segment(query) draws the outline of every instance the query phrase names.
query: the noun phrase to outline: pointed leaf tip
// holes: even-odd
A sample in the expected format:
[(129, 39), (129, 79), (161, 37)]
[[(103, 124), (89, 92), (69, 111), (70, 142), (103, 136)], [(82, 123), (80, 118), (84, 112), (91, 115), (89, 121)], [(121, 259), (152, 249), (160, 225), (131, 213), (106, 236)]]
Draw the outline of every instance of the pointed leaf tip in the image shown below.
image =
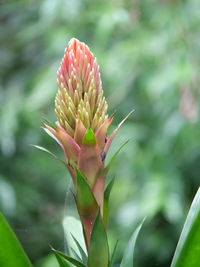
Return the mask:
[(88, 255), (88, 267), (92, 267), (96, 266), (101, 267), (108, 267), (109, 261), (109, 250), (107, 236), (106, 232), (101, 216), (100, 211), (99, 211), (94, 224), (91, 236), (91, 240)]
[(123, 257), (120, 267), (125, 267), (129, 266), (132, 267), (133, 265), (133, 259), (135, 247), (136, 242), (142, 226), (145, 220), (145, 218), (144, 218), (140, 225), (139, 225), (133, 233), (129, 241), (125, 251)]
[(87, 181), (83, 174), (76, 168), (77, 187), (76, 199), (78, 207), (79, 213), (82, 217), (92, 216), (95, 218), (97, 212), (98, 206), (98, 205), (95, 198)]
[(13, 231), (9, 225), (1, 212), (0, 213), (0, 266), (8, 267), (19, 266), (28, 267), (32, 267), (32, 265), (29, 259)]
[(134, 111), (133, 109), (132, 111), (130, 111), (126, 117), (122, 120), (114, 131), (107, 137), (107, 141), (104, 148), (104, 152), (107, 153), (113, 140), (116, 135), (118, 131), (122, 125)]
[(60, 267), (70, 267), (71, 265), (69, 263), (73, 264), (73, 266), (80, 267), (86, 267), (86, 266), (77, 260), (69, 256), (68, 256), (61, 252), (54, 249), (51, 250), (54, 252), (54, 253), (60, 265)]
[(123, 143), (122, 143), (115, 153), (112, 155), (112, 157), (106, 167), (106, 169), (108, 169), (109, 170), (112, 165), (112, 164), (115, 160), (117, 157), (119, 153), (122, 149), (122, 148), (128, 144), (130, 140), (129, 138), (128, 140), (127, 140)]
[(82, 261), (85, 265), (87, 261), (87, 256), (84, 250), (81, 245), (78, 241), (73, 235), (71, 232), (71, 235), (76, 244), (78, 249), (81, 256)]
[(107, 226), (108, 224), (109, 208), (109, 199), (112, 187), (113, 187), (114, 181), (114, 177), (109, 183), (106, 188), (104, 194), (104, 200), (103, 213), (103, 217), (104, 225)]
[(187, 266), (194, 267), (199, 266), (200, 258), (200, 223), (199, 225), (200, 219), (200, 188), (199, 188), (194, 198), (188, 214), (178, 243), (173, 259), (171, 265), (171, 267), (189, 267)]
[(57, 160), (59, 161), (66, 166), (66, 162), (63, 160), (59, 158), (53, 153), (47, 149), (41, 146), (31, 144), (31, 146), (39, 150), (43, 151), (47, 153)]
[(55, 130), (56, 130), (56, 127), (52, 122), (45, 118), (44, 117), (41, 121), (41, 122), (44, 126), (47, 125), (51, 127)]
[(83, 144), (88, 145), (95, 145), (96, 143), (96, 138), (94, 133), (92, 129), (90, 128), (88, 128), (84, 136), (83, 140)]
[(127, 115), (120, 123), (117, 128), (117, 131), (122, 125), (130, 116), (135, 110), (134, 109), (130, 111)]
[(114, 259), (115, 257), (118, 244), (118, 239), (115, 244), (114, 248), (112, 252), (110, 261), (109, 266), (109, 267), (113, 267), (114, 263)]

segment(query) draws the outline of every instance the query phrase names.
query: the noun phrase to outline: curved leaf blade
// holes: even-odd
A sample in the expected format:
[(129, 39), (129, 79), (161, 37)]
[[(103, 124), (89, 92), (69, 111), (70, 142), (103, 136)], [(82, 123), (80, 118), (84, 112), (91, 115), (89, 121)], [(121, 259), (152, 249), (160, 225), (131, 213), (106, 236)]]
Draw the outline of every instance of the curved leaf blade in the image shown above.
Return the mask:
[(98, 205), (89, 185), (86, 179), (82, 173), (77, 169), (76, 170), (77, 185), (76, 200), (79, 212), (80, 215), (84, 217), (91, 216), (95, 218), (96, 215), (98, 210)]
[(0, 212), (0, 266), (5, 267), (14, 267), (18, 266), (25, 267), (32, 267), (32, 265), (28, 257), (25, 253), (22, 247), (15, 234), (11, 228), (2, 214)]
[(113, 267), (114, 263), (114, 260), (117, 248), (118, 243), (118, 239), (114, 247), (113, 251), (111, 255), (110, 264), (109, 262), (109, 267)]
[(103, 213), (103, 217), (104, 225), (106, 226), (108, 224), (109, 210), (109, 201), (111, 190), (113, 186), (114, 182), (114, 177), (107, 186), (104, 193), (104, 198)]
[(73, 257), (68, 256), (61, 252), (54, 249), (52, 249), (54, 253), (55, 254), (57, 259), (58, 259), (60, 265), (60, 261), (61, 263), (61, 267), (65, 267), (65, 266), (67, 267), (71, 265), (63, 265), (65, 264), (65, 260), (66, 261), (73, 264), (74, 266), (79, 267), (86, 267), (86, 266), (77, 260), (72, 258)]
[(200, 260), (200, 187), (195, 196), (188, 214), (181, 234), (175, 253), (172, 262), (171, 267), (189, 267), (187, 266), (194, 267), (199, 266)]
[(119, 153), (123, 148), (125, 146), (129, 143), (130, 139), (127, 140), (120, 145), (120, 146), (112, 156), (106, 167), (107, 170), (108, 168), (108, 171), (111, 167), (113, 163), (117, 157)]
[(69, 263), (64, 259), (58, 255), (58, 254), (54, 252), (55, 258), (56, 256), (57, 262), (58, 262), (60, 267), (71, 267)]
[(133, 233), (129, 241), (126, 249), (124, 253), (122, 261), (120, 267), (131, 267), (135, 266), (133, 264), (133, 260), (135, 245), (140, 231), (145, 219), (143, 219), (143, 221), (141, 223), (136, 229)]
[(31, 146), (37, 149), (45, 152), (52, 156), (53, 158), (59, 161), (66, 166), (66, 165), (65, 161), (59, 158), (52, 152), (45, 148), (41, 146), (35, 145), (32, 144)]
[[(67, 209), (67, 213), (69, 214), (66, 214), (63, 220), (63, 226), (65, 238), (65, 248), (64, 252), (66, 252), (68, 251), (69, 255), (70, 256), (74, 255), (73, 249), (74, 250), (75, 250), (77, 254), (78, 254), (80, 258), (83, 258), (82, 254), (85, 255), (82, 253), (86, 253), (86, 247), (84, 237), (83, 228), (81, 222), (79, 221), (81, 220), (76, 217), (77, 215), (76, 213), (72, 214), (69, 213), (73, 211), (68, 211)], [(75, 241), (75, 239), (79, 241), (78, 242), (82, 250), (81, 252), (80, 249), (77, 245)], [(81, 261), (84, 263), (84, 260)]]
[(107, 236), (106, 232), (101, 216), (100, 212), (99, 212), (95, 221), (92, 232), (88, 255), (88, 267), (92, 267), (96, 266), (101, 267), (108, 267), (109, 261), (109, 250)]
[(79, 255), (73, 247), (70, 247), (70, 248), (72, 252), (72, 257), (75, 257), (73, 258), (79, 261), (82, 262), (82, 260)]
[(82, 260), (82, 261), (85, 265), (87, 261), (87, 256), (85, 252), (80, 244), (76, 238), (71, 234), (71, 235), (77, 246), (81, 256)]
[(99, 208), (96, 200), (88, 183), (84, 175), (77, 169), (76, 170), (76, 179), (77, 185), (76, 194), (75, 198), (78, 212), (83, 226), (83, 231), (85, 239), (86, 246), (88, 249), (90, 237), (92, 230), (93, 224), (96, 218), (98, 211)]

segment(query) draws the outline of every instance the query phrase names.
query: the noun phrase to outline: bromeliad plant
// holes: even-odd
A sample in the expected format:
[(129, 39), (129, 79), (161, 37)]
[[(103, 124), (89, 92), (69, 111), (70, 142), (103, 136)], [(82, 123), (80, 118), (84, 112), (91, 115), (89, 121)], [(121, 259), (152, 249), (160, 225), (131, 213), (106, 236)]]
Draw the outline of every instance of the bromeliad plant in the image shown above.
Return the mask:
[(122, 123), (107, 137), (107, 131), (113, 119), (113, 116), (108, 116), (107, 111), (108, 107), (103, 93), (99, 67), (94, 56), (87, 45), (73, 38), (69, 43), (58, 70), (58, 92), (55, 101), (55, 110), (57, 117), (56, 128), (44, 123), (46, 132), (58, 142), (64, 153), (66, 161), (66, 165), (72, 177), (74, 189), (74, 195), (75, 201), (82, 225), (88, 256), (87, 264), (90, 267), (94, 266), (103, 267), (109, 266), (109, 251), (106, 230), (108, 219), (108, 199), (112, 183), (108, 186), (107, 193), (105, 190), (105, 182), (108, 169), (104, 164), (106, 156), (113, 139)]
[[(105, 189), (106, 176), (108, 172), (110, 163), (105, 167), (105, 159), (110, 146), (119, 128), (129, 115), (125, 118), (111, 134), (107, 136), (107, 131), (113, 120), (113, 116), (108, 117), (107, 110), (107, 104), (102, 89), (102, 85), (98, 66), (95, 58), (87, 46), (75, 39), (71, 39), (66, 50), (58, 71), (58, 92), (55, 101), (55, 110), (57, 117), (57, 121), (55, 127), (48, 123), (44, 123), (44, 130), (60, 144), (65, 156), (65, 161), (62, 161), (69, 171), (71, 175), (73, 183), (73, 194), (82, 226), (86, 249), (86, 253), (77, 239), (73, 237), (80, 254), (74, 253), (74, 258), (70, 255), (66, 255), (59, 251), (52, 249), (60, 267), (68, 267), (72, 266), (81, 267), (110, 267), (114, 266), (113, 258), (116, 247), (110, 257), (107, 234), (107, 229), (109, 210), (108, 202), (113, 183), (112, 180)], [(188, 215), (174, 256), (172, 262), (171, 267), (195, 267), (199, 266), (200, 258), (200, 190), (198, 190), (191, 207)], [(32, 265), (12, 230), (4, 218), (0, 213), (0, 267), (31, 267)], [(133, 260), (133, 253), (136, 240), (142, 224), (140, 224), (133, 234), (128, 244), (121, 262), (120, 267), (134, 267)], [(43, 148), (36, 146), (38, 148), (50, 152)], [(122, 145), (117, 151), (118, 153)]]

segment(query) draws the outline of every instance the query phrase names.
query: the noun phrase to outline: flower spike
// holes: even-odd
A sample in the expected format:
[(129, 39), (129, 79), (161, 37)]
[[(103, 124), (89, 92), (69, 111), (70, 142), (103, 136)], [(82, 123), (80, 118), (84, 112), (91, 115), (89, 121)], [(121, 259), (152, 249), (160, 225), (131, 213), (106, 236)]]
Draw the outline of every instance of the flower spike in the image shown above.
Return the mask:
[(67, 50), (66, 49), (58, 71), (58, 92), (55, 101), (55, 111), (60, 124), (73, 138), (75, 134), (77, 120), (82, 122), (83, 125), (86, 129), (91, 128), (95, 131), (104, 121), (107, 117), (107, 105), (104, 95), (103, 97), (102, 84), (99, 69), (96, 59), (88, 47), (88, 46), (74, 38), (69, 42)]
[[(65, 51), (57, 73), (58, 91), (55, 100), (55, 111), (57, 118), (56, 126), (54, 127), (44, 122), (45, 131), (59, 143), (64, 153), (66, 160), (66, 165), (72, 177), (74, 186), (76, 203), (81, 222), (83, 227), (85, 240), (88, 251), (90, 251), (90, 242), (93, 231), (93, 226), (98, 220), (103, 232), (103, 218), (105, 218), (104, 199), (105, 176), (108, 168), (104, 166), (105, 162), (105, 158), (112, 141), (121, 125), (130, 114), (125, 118), (109, 137), (107, 137), (107, 131), (113, 120), (113, 116), (108, 117), (107, 110), (108, 108), (107, 103), (103, 94), (102, 85), (98, 64), (96, 59), (86, 44), (72, 37)], [(103, 266), (108, 266), (105, 262)]]

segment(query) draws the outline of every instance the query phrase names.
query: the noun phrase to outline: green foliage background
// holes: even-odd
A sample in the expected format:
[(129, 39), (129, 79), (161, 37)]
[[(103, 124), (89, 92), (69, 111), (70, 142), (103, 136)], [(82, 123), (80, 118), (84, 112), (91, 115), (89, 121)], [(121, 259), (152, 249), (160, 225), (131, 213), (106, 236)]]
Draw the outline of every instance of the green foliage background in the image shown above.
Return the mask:
[(63, 157), (58, 147), (40, 128), (42, 116), (55, 122), (54, 107), (54, 98), (57, 90), (56, 79), (56, 71), (68, 41), (71, 37), (75, 37), (89, 45), (96, 56), (101, 70), (104, 90), (107, 97), (111, 113), (116, 110), (115, 125), (134, 107), (135, 111), (122, 128), (113, 144), (110, 156), (125, 139), (132, 139), (120, 154), (112, 169), (110, 176), (116, 175), (115, 185), (111, 196), (111, 215), (109, 231), (110, 242), (112, 248), (117, 238), (120, 242), (115, 263), (120, 261), (123, 251), (131, 232), (142, 219), (147, 216), (137, 247), (135, 266), (169, 266), (185, 218), (193, 197), (199, 185), (200, 161), (199, 93), (200, 45), (200, 0), (56, 0), (22, 0), (17, 1), (1, 0), (0, 5), (0, 130), (0, 209), (5, 214), (32, 260), (39, 267), (54, 266), (53, 259), (49, 257), (49, 243), (61, 251), (64, 247), (62, 224), (65, 196), (70, 177), (64, 167), (44, 153), (31, 148), (30, 144), (42, 145)]

